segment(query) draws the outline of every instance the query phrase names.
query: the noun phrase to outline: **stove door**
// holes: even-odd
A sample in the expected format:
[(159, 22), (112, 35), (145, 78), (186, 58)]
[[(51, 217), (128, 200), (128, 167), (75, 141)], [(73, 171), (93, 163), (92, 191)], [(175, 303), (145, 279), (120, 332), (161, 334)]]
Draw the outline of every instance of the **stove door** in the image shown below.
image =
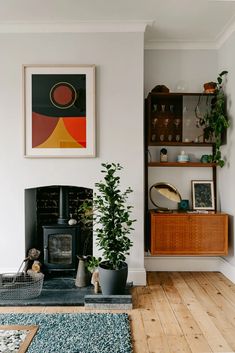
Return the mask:
[(43, 226), (44, 251), (44, 265), (47, 269), (52, 270), (68, 270), (66, 269), (76, 270), (77, 264), (77, 257), (75, 256), (79, 254), (78, 236), (77, 231), (77, 227), (59, 227)]

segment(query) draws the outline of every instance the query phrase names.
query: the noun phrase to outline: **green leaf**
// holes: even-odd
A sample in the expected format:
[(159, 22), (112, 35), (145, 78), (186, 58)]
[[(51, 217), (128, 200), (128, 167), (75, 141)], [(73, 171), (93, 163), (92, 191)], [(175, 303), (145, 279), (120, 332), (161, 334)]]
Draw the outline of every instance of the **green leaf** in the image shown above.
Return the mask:
[(221, 137), (224, 132), (230, 126), (228, 119), (226, 109), (226, 99), (225, 95), (223, 91), (223, 76), (229, 72), (225, 70), (219, 74), (217, 79), (218, 85), (217, 83), (217, 88), (214, 96), (211, 101), (210, 107), (204, 116), (200, 120), (200, 125), (203, 126), (204, 137), (207, 141), (211, 141), (211, 140), (215, 141), (215, 152), (212, 157), (212, 161), (218, 163), (221, 167), (225, 164), (221, 156), (220, 148), (222, 143)]
[(221, 77), (225, 75), (226, 74), (228, 74), (228, 71), (225, 70), (223, 71), (218, 75)]

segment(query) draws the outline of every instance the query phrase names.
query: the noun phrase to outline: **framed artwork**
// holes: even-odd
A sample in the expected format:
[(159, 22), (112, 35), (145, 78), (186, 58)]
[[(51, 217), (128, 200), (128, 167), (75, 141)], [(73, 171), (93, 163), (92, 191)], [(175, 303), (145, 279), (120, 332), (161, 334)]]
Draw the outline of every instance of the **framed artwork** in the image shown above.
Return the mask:
[(47, 66), (25, 65), (23, 69), (24, 93), (24, 130), (25, 134), (24, 149), (24, 153), (25, 157), (95, 157), (95, 65)]
[(194, 210), (213, 210), (215, 209), (214, 190), (214, 185), (213, 181), (209, 180), (192, 180), (192, 206)]

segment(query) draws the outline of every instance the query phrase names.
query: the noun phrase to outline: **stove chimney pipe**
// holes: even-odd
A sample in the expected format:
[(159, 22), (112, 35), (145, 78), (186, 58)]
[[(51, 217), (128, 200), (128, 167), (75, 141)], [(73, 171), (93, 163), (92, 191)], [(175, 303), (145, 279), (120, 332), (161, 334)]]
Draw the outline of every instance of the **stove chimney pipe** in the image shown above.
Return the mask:
[(60, 186), (59, 195), (59, 217), (57, 221), (58, 224), (67, 224), (68, 222), (69, 217), (68, 204), (68, 187), (66, 186)]

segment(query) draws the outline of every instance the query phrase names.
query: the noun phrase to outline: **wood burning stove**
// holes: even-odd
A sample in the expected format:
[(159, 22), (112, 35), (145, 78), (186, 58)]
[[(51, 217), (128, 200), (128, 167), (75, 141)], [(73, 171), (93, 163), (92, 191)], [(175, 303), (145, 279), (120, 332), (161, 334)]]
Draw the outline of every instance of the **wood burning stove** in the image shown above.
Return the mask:
[(77, 225), (71, 226), (64, 224), (58, 224), (56, 225), (47, 225), (43, 226), (43, 236), (44, 264), (44, 268), (47, 272), (56, 271), (66, 271), (68, 270), (75, 271), (77, 267), (77, 256), (80, 252), (79, 235), (79, 228)]

